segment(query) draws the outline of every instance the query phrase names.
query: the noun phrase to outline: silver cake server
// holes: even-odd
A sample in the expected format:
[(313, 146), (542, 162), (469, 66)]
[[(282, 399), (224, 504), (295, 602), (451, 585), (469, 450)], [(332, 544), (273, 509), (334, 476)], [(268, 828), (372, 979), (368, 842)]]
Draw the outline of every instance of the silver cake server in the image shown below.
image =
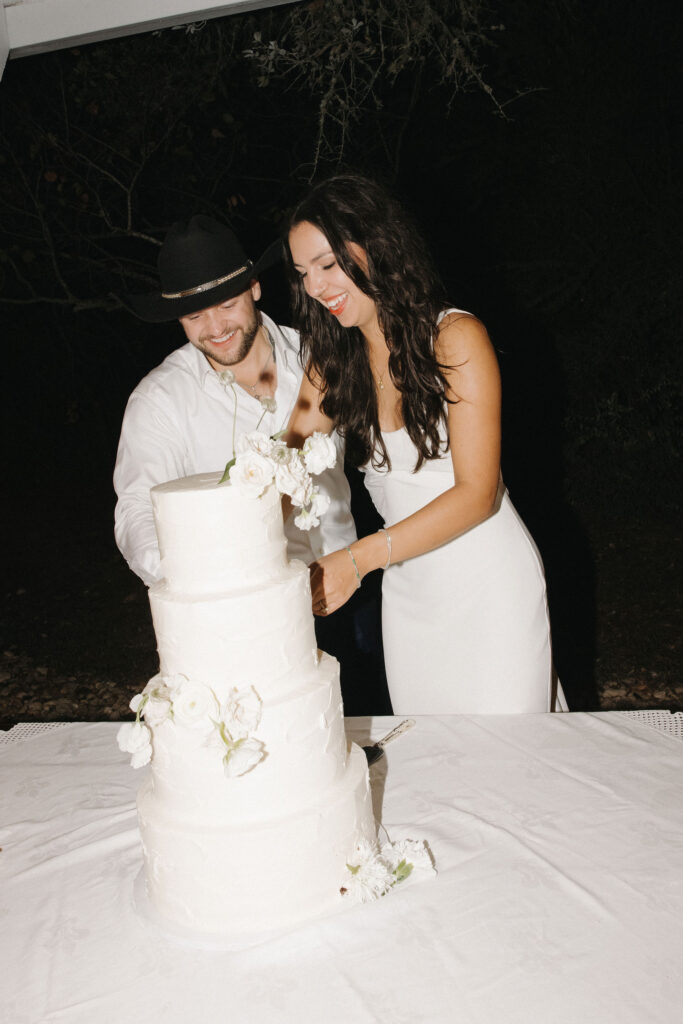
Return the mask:
[(376, 762), (383, 754), (384, 748), (387, 744), (397, 738), (415, 725), (415, 719), (405, 719), (393, 728), (382, 738), (371, 745), (363, 747), (367, 760), (369, 766)]

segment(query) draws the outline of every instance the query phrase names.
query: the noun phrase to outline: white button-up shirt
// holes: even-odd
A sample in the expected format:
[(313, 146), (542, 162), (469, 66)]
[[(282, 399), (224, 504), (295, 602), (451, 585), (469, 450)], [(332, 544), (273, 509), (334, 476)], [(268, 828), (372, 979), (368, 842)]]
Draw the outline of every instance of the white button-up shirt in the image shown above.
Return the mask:
[[(225, 388), (204, 355), (189, 342), (175, 351), (145, 377), (131, 394), (124, 416), (114, 474), (114, 485), (118, 498), (115, 513), (115, 536), (117, 545), (132, 570), (148, 585), (161, 578), (159, 553), (149, 489), (157, 484), (197, 473), (222, 471), (233, 454), (233, 435), (254, 430), (260, 421), (259, 431), (272, 435), (286, 428), (297, 398), (303, 373), (298, 357), (299, 343), (296, 330), (276, 325), (267, 315), (261, 317), (274, 345), (277, 371), (276, 413), (265, 412), (260, 402), (237, 385)], [(343, 442), (334, 434), (338, 454), (337, 465), (316, 478), (316, 483), (332, 501), (319, 526), (306, 533), (295, 528), (291, 515), (286, 527), (289, 558), (298, 558), (308, 564), (317, 558), (352, 543), (357, 536), (350, 510), (350, 489), (343, 471)]]

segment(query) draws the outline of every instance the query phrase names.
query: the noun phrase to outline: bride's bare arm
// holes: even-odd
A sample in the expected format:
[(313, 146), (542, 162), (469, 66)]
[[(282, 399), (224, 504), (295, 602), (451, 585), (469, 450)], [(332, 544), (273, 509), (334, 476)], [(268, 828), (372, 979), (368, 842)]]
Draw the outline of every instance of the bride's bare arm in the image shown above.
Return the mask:
[[(442, 364), (450, 368), (446, 371), (450, 398), (455, 400), (448, 410), (448, 428), (455, 485), (412, 515), (396, 524), (389, 524), (392, 544), (392, 562), (401, 561), (429, 551), (452, 539), (486, 519), (494, 510), (500, 475), (500, 424), (501, 402), (500, 374), (494, 350), (484, 326), (476, 318), (451, 313), (444, 321), (435, 346), (437, 356)], [(381, 534), (361, 539), (353, 545), (354, 556), (362, 574), (386, 564), (386, 538)]]
[[(494, 350), (484, 326), (475, 318), (459, 314), (452, 314), (444, 319), (435, 347), (440, 363), (451, 368), (446, 371), (450, 398), (457, 400), (449, 406), (448, 428), (455, 485), (409, 517), (394, 524), (387, 524), (391, 539), (391, 562), (398, 562), (430, 551), (451, 540), (488, 518), (494, 511), (500, 476), (500, 426), (501, 394), (499, 369)], [(351, 546), (352, 562), (347, 551), (336, 552), (320, 560), (320, 570), (312, 579), (314, 603), (324, 601), (329, 611), (333, 611), (346, 601), (357, 585), (356, 568), (361, 578), (370, 571), (385, 566), (388, 552), (387, 537), (380, 531), (360, 539)]]

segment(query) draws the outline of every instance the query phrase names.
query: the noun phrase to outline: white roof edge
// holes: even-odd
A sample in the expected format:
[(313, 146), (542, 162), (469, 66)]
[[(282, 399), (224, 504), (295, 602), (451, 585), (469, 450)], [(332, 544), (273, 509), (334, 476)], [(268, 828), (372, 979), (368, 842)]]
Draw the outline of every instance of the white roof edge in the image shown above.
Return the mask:
[[(292, 2), (288, 0), (200, 0), (196, 9), (191, 8), (192, 0), (5, 0), (0, 20), (0, 76), (4, 65), (2, 57), (3, 49), (13, 58), (140, 33)], [(7, 38), (3, 41), (3, 28)]]
[(5, 10), (4, 6), (0, 6), (0, 77), (1, 79), (9, 53), (9, 35), (7, 25)]

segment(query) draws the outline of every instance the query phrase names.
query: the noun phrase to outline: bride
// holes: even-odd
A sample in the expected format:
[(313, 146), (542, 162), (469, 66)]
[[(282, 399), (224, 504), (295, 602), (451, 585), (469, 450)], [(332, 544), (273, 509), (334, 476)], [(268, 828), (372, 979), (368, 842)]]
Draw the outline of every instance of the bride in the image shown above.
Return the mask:
[(398, 204), (373, 181), (347, 173), (321, 183), (301, 202), (291, 218), (287, 243), (295, 328), (299, 329), (306, 371), (288, 433), (288, 444), (300, 445), (313, 431), (337, 429), (346, 440), (346, 457), (364, 473), (366, 487), (385, 524), (380, 530), (320, 559), (312, 568), (313, 611), (318, 615), (331, 615), (348, 600), (367, 573), (382, 568), (382, 626), (387, 678), (394, 714), (543, 712), (566, 709), (562, 690), (554, 678), (544, 576), (539, 553), (507, 494), (500, 472), (500, 378), (496, 356), (484, 326), (476, 317), (448, 305), (419, 236)]

